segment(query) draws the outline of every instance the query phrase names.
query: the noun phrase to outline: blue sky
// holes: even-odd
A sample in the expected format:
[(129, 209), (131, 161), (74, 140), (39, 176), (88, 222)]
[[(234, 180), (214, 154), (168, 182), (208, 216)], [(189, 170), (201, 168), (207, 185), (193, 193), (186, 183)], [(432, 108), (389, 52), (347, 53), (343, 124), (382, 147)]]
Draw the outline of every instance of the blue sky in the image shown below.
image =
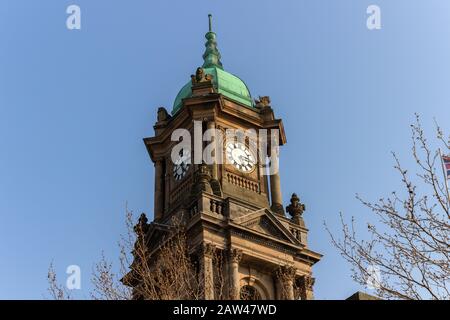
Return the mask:
[[(352, 0), (287, 0), (171, 1), (2, 0), (0, 7), (0, 299), (40, 299), (46, 292), (46, 272), (52, 259), (62, 278), (68, 264), (78, 264), (82, 270), (82, 289), (78, 297), (89, 297), (89, 279), (93, 264), (99, 259), (102, 249), (111, 260), (118, 256), (117, 242), (124, 229), (124, 204), (138, 213), (143, 211), (153, 215), (153, 167), (141, 139), (152, 134), (158, 106), (171, 107), (177, 92), (201, 63), (208, 13), (212, 13), (224, 68), (245, 80), (253, 96), (270, 95), (276, 115), (284, 120), (288, 142), (282, 149), (281, 177), (285, 203), (293, 191), (307, 204), (305, 219), (310, 231), (309, 248), (324, 254), (324, 258), (314, 269), (316, 298), (342, 300), (360, 288), (350, 279), (350, 268), (331, 245), (323, 226), (323, 220), (337, 233), (339, 212), (366, 222), (372, 215), (353, 198), (356, 192), (373, 201), (400, 186), (389, 151), (395, 151), (406, 165), (412, 164), (409, 155), (409, 125), (414, 119), (414, 112), (420, 113), (426, 129), (432, 134), (434, 117), (449, 132), (450, 107), (450, 2), (442, 0)], [(71, 4), (80, 5), (82, 12), (82, 30), (70, 31), (66, 28), (66, 8)], [(382, 30), (370, 31), (366, 28), (366, 8), (371, 4), (380, 5), (382, 15)]]

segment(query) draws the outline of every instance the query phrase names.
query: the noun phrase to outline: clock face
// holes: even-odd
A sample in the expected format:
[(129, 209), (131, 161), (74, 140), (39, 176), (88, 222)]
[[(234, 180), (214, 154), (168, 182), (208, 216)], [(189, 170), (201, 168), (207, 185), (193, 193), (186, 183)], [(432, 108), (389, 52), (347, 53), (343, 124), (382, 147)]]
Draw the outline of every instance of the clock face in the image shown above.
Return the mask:
[(183, 150), (180, 150), (179, 155), (177, 159), (174, 163), (173, 170), (173, 175), (175, 180), (178, 181), (182, 179), (186, 174), (189, 169), (191, 161), (191, 156), (189, 151), (185, 149), (181, 149)]
[(238, 142), (231, 142), (227, 144), (226, 151), (226, 155), (229, 162), (236, 168), (242, 172), (249, 173), (253, 171), (256, 166), (256, 159), (253, 153), (250, 149), (245, 146), (245, 144)]

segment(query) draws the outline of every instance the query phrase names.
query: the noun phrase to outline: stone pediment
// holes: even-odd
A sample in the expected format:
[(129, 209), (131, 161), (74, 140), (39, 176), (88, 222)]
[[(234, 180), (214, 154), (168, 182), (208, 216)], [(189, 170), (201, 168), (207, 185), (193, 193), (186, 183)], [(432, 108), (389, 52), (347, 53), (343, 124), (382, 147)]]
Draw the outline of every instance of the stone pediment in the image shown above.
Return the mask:
[(232, 220), (233, 223), (251, 231), (257, 232), (258, 234), (263, 235), (270, 237), (296, 245), (300, 245), (301, 243), (294, 236), (278, 219), (273, 213), (266, 209), (262, 209), (245, 215)]
[(150, 226), (149, 230), (147, 234), (147, 242), (151, 252), (153, 250), (169, 235), (169, 229), (167, 225), (165, 225), (153, 222)]

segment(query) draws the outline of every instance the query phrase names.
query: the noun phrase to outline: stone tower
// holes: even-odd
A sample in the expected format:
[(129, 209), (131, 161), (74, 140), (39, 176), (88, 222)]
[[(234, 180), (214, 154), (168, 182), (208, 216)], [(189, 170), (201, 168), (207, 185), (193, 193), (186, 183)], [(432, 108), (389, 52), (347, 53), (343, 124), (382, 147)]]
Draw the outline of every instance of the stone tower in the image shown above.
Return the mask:
[[(255, 150), (250, 146), (259, 145), (263, 129), (276, 135), (266, 146), (267, 150), (275, 150), (274, 140), (282, 146), (286, 141), (282, 120), (276, 119), (268, 97), (261, 97), (253, 102), (247, 86), (240, 78), (224, 70), (217, 46), (216, 35), (211, 29), (211, 15), (209, 29), (206, 35), (206, 48), (203, 58), (204, 62), (178, 94), (170, 114), (163, 108), (159, 108), (154, 137), (143, 139), (155, 169), (154, 221), (145, 227), (153, 244), (160, 242), (162, 228), (173, 216), (183, 216), (186, 220), (190, 243), (202, 268), (205, 283), (215, 283), (218, 275), (213, 267), (213, 254), (219, 252), (223, 257), (221, 269), (225, 278), (226, 297), (233, 299), (312, 299), (314, 279), (312, 275), (312, 266), (321, 259), (321, 255), (309, 249), (307, 243), (307, 231), (302, 216), (305, 207), (294, 193), (286, 210), (291, 217), (285, 215), (278, 171), (269, 172), (263, 150)], [(256, 135), (245, 136), (241, 142), (231, 139), (226, 131), (231, 129), (243, 132), (254, 130)], [(213, 146), (210, 153), (212, 161), (206, 162), (195, 153), (203, 151), (208, 141)], [(183, 137), (184, 147), (173, 152), (180, 139), (177, 129), (182, 129), (192, 137), (191, 141)], [(213, 285), (205, 285), (204, 299), (214, 299), (218, 296)], [(213, 134), (207, 139), (201, 139), (208, 129), (214, 129), (223, 135)]]

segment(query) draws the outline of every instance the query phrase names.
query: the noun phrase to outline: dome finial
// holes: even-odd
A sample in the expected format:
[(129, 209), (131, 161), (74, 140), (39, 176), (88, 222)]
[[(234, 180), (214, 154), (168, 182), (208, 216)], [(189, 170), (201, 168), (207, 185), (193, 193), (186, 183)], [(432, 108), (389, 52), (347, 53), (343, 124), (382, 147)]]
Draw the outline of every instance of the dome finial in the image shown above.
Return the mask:
[(204, 63), (202, 67), (205, 68), (216, 67), (222, 69), (224, 69), (220, 60), (221, 56), (219, 51), (218, 51), (216, 39), (216, 34), (212, 30), (212, 15), (210, 14), (208, 15), (209, 23), (209, 30), (204, 37), (208, 40), (205, 44), (206, 49), (203, 55)]
[(212, 14), (208, 14), (209, 22), (209, 32), (212, 32)]

